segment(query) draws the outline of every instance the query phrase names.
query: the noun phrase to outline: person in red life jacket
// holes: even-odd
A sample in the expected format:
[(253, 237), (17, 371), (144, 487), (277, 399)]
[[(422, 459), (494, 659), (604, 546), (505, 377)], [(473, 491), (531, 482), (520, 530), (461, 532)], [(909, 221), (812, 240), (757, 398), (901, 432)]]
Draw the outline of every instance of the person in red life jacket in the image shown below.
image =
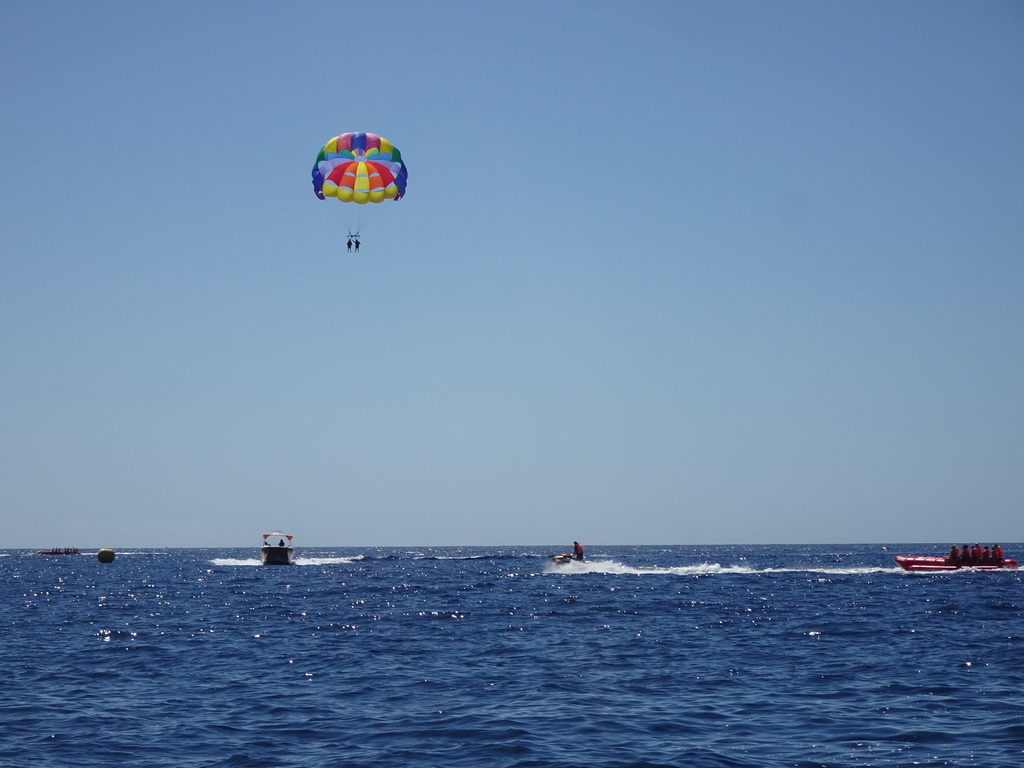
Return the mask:
[(584, 558), (584, 554), (583, 549), (581, 545), (578, 541), (574, 541), (573, 548), (573, 559), (581, 562)]
[(961, 565), (971, 565), (971, 551), (969, 545), (965, 544), (961, 549), (960, 560)]
[(950, 564), (955, 564), (959, 563), (960, 557), (959, 549), (956, 545), (952, 545), (948, 556), (945, 561)]
[(1001, 548), (998, 544), (994, 544), (992, 548), (991, 556), (994, 563), (1001, 563), (1003, 558), (1003, 553)]
[(973, 564), (980, 564), (982, 556), (982, 550), (980, 544), (976, 543), (971, 550), (971, 559)]
[(982, 551), (981, 562), (984, 564), (991, 564), (991, 554), (989, 546), (984, 546)]

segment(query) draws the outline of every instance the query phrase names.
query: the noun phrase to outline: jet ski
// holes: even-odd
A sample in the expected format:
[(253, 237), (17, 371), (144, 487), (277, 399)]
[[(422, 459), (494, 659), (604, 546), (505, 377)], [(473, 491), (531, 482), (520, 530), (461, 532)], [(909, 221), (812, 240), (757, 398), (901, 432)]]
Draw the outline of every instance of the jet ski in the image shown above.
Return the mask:
[(573, 562), (582, 562), (585, 558), (582, 556), (578, 556), (573, 553), (563, 553), (552, 556), (552, 562), (556, 565), (566, 565)]

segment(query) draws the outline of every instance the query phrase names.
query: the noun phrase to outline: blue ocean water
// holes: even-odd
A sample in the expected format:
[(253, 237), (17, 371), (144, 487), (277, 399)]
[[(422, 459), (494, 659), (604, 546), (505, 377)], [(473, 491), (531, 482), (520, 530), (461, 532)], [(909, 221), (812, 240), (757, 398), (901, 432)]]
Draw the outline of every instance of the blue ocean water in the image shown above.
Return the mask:
[[(113, 564), (100, 564), (94, 555), (49, 557), (8, 550), (0, 555), (0, 663), (7, 684), (0, 706), (0, 765), (58, 768), (73, 766), (206, 768), (440, 766), (635, 768), (673, 767), (722, 768), (896, 766), (1016, 767), (1024, 764), (1024, 571), (911, 574), (895, 567), (894, 554), (943, 554), (937, 545), (588, 547), (588, 561), (556, 568), (548, 558), (565, 547), (299, 549), (297, 566), (260, 567), (253, 549), (120, 550)], [(1024, 546), (1002, 543), (1008, 555), (1020, 558)]]

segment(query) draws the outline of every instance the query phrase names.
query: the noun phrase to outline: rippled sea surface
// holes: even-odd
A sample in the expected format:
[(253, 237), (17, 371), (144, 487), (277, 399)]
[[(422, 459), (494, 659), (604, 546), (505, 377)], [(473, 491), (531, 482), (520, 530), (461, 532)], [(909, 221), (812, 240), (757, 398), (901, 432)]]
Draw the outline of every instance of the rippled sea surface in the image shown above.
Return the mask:
[[(589, 561), (552, 567), (549, 556), (565, 547), (300, 549), (296, 566), (259, 567), (255, 550), (120, 550), (113, 564), (100, 564), (94, 554), (50, 557), (9, 550), (0, 555), (0, 664), (7, 684), (0, 705), (0, 766), (116, 766), (194, 768), (411, 766), (580, 767), (956, 766), (1015, 767), (1024, 764), (1024, 571), (910, 574), (895, 567), (894, 554), (943, 554), (936, 545), (588, 547)], [(1020, 557), (1024, 546), (1003, 544), (1008, 556)]]

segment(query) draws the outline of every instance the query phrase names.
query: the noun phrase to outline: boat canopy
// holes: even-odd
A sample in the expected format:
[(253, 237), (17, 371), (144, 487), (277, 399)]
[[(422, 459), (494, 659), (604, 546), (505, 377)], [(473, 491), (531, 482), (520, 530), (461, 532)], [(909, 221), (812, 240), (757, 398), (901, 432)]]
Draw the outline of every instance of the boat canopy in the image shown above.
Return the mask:
[(280, 531), (276, 531), (271, 533), (263, 534), (263, 538), (265, 542), (269, 537), (275, 537), (279, 539), (284, 538), (291, 542), (294, 536), (286, 534)]

